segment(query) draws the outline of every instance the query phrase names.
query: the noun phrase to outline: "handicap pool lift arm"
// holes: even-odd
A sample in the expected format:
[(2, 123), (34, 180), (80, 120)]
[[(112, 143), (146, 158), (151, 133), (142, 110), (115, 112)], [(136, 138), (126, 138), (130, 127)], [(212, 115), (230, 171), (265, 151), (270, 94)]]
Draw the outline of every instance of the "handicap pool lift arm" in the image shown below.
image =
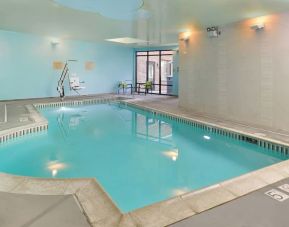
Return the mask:
[(59, 92), (60, 96), (60, 97), (63, 101), (64, 96), (65, 98), (64, 83), (66, 78), (69, 77), (69, 62), (77, 62), (77, 60), (67, 60), (62, 71), (60, 78), (58, 81), (57, 91)]

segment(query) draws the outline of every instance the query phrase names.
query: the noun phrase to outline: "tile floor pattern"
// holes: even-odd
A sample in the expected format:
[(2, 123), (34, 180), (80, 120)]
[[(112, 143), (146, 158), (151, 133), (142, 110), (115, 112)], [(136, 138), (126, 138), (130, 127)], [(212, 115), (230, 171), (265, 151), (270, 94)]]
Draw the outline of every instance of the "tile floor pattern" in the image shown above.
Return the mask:
[(16, 194), (0, 192), (0, 226), (3, 227), (90, 227), (85, 217), (78, 206), (75, 199), (72, 195), (65, 195), (61, 196), (53, 195), (45, 195), (47, 196), (39, 195), (32, 195)]
[[(283, 180), (254, 192), (230, 202), (187, 219), (169, 226), (172, 227), (289, 227), (289, 222), (288, 212), (289, 210), (289, 193), (280, 189), (278, 187), (289, 183), (289, 177), (288, 179)], [(284, 202), (280, 202), (264, 194), (272, 189), (274, 189), (286, 194), (288, 197)], [(281, 197), (276, 196), (277, 199)]]
[(0, 111), (0, 119), (2, 119), (2, 121), (0, 121), (0, 130), (3, 130), (11, 128), (23, 126), (31, 124), (34, 122), (29, 115), (29, 113), (25, 105), (11, 104), (7, 104), (6, 106), (8, 117), (7, 118), (7, 122), (5, 122), (3, 121), (4, 117), (4, 105), (1, 105), (0, 107), (2, 111)]

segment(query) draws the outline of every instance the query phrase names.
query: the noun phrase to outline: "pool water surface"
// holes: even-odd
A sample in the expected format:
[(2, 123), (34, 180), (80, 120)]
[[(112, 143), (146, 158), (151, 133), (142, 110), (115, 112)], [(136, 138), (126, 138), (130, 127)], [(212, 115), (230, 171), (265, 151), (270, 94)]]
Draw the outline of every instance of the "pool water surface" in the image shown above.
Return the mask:
[(154, 116), (153, 114), (140, 109), (130, 107), (117, 103), (69, 107), (49, 108), (40, 111), (49, 121), (48, 132), (21, 137), (11, 142), (0, 145), (0, 172), (26, 176), (50, 178), (96, 178), (120, 209), (126, 212), (188, 192), (209, 186), (220, 182), (276, 163), (286, 159), (286, 157), (279, 155), (275, 152), (246, 142), (220, 135), (176, 121)]

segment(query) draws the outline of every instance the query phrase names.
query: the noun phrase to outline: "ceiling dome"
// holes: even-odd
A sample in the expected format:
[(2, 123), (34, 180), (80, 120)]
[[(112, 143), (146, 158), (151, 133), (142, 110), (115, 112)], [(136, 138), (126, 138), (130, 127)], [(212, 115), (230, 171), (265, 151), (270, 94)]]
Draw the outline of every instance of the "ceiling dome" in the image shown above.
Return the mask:
[(133, 19), (137, 16), (139, 12), (143, 5), (143, 0), (53, 0), (60, 5), (78, 10), (97, 13), (109, 18), (126, 20)]

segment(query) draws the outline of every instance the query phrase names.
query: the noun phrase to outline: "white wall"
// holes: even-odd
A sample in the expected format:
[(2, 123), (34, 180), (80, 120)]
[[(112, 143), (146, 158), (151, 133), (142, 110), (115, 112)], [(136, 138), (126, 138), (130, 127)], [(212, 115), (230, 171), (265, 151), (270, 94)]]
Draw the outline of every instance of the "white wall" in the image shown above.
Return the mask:
[[(275, 129), (289, 130), (289, 38), (289, 13), (283, 13), (245, 21), (221, 27), (222, 35), (218, 38), (212, 39), (208, 38), (206, 32), (193, 32), (188, 43), (180, 41), (180, 87), (179, 92), (180, 106), (201, 113), (208, 115), (258, 126)], [(264, 22), (266, 26), (264, 31), (257, 32), (250, 29), (251, 25), (258, 21)]]

